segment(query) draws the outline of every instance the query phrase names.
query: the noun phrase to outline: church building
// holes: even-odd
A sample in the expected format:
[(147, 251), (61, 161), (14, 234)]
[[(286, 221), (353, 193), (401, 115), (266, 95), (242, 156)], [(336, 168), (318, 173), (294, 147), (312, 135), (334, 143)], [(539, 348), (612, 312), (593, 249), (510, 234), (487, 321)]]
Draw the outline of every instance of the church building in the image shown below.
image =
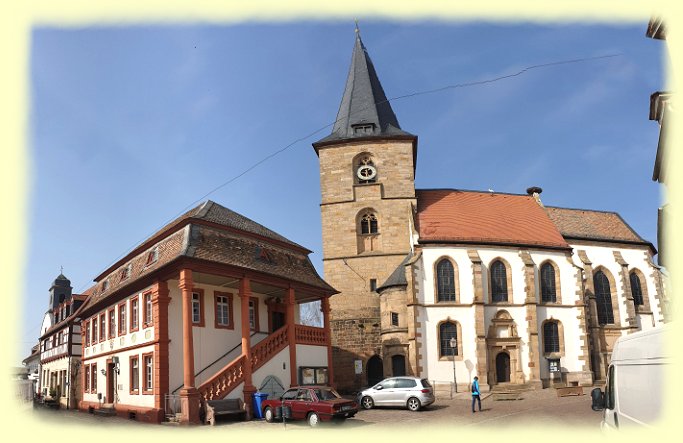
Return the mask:
[(348, 78), (332, 134), (312, 144), (319, 159), (320, 171), (324, 279), (341, 293), (330, 300), (332, 341), (335, 382), (338, 389), (352, 391), (390, 376), (412, 375), (464, 391), (477, 375), (483, 388), (516, 385), (539, 387), (558, 386), (587, 386), (604, 378), (614, 340), (625, 334), (662, 325), (664, 318), (664, 294), (660, 272), (653, 262), (655, 247), (635, 233), (617, 213), (545, 206), (539, 197), (543, 189), (534, 186), (519, 194), (442, 189), (415, 189), (418, 138), (400, 127), (357, 29)]

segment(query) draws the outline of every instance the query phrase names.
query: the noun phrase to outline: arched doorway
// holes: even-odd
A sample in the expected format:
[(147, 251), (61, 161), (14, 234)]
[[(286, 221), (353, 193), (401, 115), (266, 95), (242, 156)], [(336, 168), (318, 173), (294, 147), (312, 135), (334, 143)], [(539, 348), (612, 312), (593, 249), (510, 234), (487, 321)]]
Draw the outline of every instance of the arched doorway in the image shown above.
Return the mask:
[(392, 376), (406, 376), (405, 361), (405, 357), (402, 355), (395, 355), (391, 357), (392, 365)]
[(510, 356), (505, 352), (500, 352), (496, 357), (496, 383), (505, 383), (510, 382)]
[(368, 360), (366, 369), (368, 386), (373, 386), (379, 382), (384, 379), (383, 372), (383, 364), (382, 360), (379, 356), (375, 355)]

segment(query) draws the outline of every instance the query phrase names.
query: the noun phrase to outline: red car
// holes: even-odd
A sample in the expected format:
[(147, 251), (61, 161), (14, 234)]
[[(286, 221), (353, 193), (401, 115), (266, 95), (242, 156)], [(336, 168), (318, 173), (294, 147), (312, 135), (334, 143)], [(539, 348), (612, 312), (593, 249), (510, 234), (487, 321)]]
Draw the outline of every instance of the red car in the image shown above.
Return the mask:
[(285, 419), (302, 420), (307, 420), (310, 426), (315, 427), (322, 421), (331, 421), (340, 422), (355, 415), (358, 411), (358, 405), (355, 401), (342, 398), (333, 388), (322, 386), (307, 386), (288, 389), (279, 399), (270, 399), (263, 401), (262, 406), (263, 417), (270, 423), (282, 419), (281, 411), (284, 405), (285, 412), (289, 408), (292, 416), (285, 415)]

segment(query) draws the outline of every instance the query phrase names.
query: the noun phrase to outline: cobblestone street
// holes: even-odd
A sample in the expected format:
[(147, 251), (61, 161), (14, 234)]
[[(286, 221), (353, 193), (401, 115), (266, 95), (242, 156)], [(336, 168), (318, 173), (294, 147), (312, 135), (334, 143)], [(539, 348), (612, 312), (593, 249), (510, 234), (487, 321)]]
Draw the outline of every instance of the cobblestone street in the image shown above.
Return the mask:
[[(353, 418), (339, 425), (324, 423), (321, 427), (331, 429), (367, 429), (382, 430), (386, 428), (409, 427), (413, 430), (422, 426), (433, 431), (435, 425), (496, 429), (545, 425), (550, 426), (563, 426), (586, 430), (594, 429), (597, 436), (602, 413), (592, 411), (590, 407), (590, 395), (558, 398), (554, 389), (524, 392), (519, 400), (494, 400), (490, 394), (484, 394), (481, 412), (472, 413), (470, 407), (470, 396), (468, 392), (456, 394), (453, 399), (440, 399), (422, 411), (414, 412), (397, 408), (378, 408), (370, 410), (362, 410)], [(149, 430), (178, 426), (166, 424), (159, 426), (136, 422), (114, 417), (98, 417), (87, 413), (71, 411), (33, 410), (29, 408), (26, 413), (38, 415), (41, 421), (53, 421), (72, 425), (77, 424), (116, 427), (126, 426)], [(231, 429), (238, 430), (278, 431), (283, 429), (283, 424), (277, 423), (269, 424), (260, 419), (247, 422), (220, 421), (216, 426), (200, 426), (195, 429), (201, 432), (224, 432)], [(286, 431), (313, 431), (303, 422), (287, 422)]]

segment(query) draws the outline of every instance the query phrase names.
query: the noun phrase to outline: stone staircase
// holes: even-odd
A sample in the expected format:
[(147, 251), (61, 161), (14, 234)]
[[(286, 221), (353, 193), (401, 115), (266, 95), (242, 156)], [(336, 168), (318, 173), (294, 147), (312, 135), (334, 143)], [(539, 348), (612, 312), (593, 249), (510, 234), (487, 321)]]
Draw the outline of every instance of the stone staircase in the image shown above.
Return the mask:
[[(244, 369), (246, 361), (246, 355), (241, 355), (231, 362), (198, 387), (199, 394), (203, 401), (223, 399), (244, 380)], [(251, 367), (253, 373), (288, 345), (287, 334), (287, 327), (285, 325), (261, 341), (251, 349)]]

